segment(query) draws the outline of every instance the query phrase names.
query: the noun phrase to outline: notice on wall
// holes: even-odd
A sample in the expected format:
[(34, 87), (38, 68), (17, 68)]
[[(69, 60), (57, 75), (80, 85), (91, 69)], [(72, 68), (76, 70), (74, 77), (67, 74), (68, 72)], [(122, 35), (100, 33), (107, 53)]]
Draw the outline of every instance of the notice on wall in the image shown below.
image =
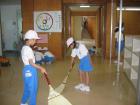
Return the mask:
[(61, 11), (43, 11), (41, 12), (37, 11), (35, 12), (34, 13), (34, 30), (37, 32), (62, 32), (62, 18)]
[(48, 43), (48, 34), (40, 34), (38, 35), (40, 39), (36, 41), (38, 42), (36, 43)]

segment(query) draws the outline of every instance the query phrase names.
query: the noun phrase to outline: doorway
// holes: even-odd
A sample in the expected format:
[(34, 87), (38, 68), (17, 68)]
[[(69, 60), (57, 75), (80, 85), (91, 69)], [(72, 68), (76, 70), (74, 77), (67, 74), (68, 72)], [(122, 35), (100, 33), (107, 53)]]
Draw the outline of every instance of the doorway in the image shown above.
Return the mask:
[(1, 19), (0, 18), (1, 28), (1, 32), (2, 48), (3, 56), (7, 56), (7, 53), (9, 56), (9, 53), (14, 55), (18, 53), (20, 49), (21, 38), (22, 34), (21, 36), (22, 28), (22, 23), (21, 8), (20, 4), (2, 4), (0, 9), (0, 13)]
[[(89, 6), (90, 7), (79, 7), (82, 5), (78, 4), (68, 4), (70, 5), (65, 5), (64, 8), (63, 12), (64, 16), (64, 20), (63, 25), (64, 26), (63, 37), (65, 42), (68, 37), (74, 37), (74, 39), (80, 42), (85, 44), (87, 47), (88, 48), (93, 47), (91, 46), (96, 46), (98, 54), (101, 56), (106, 56), (104, 55), (105, 49), (105, 36), (104, 31), (105, 25), (104, 21), (105, 19), (105, 15), (104, 17), (105, 10), (103, 5), (91, 5), (85, 4)], [(66, 47), (64, 45), (64, 56), (67, 56), (68, 51)]]

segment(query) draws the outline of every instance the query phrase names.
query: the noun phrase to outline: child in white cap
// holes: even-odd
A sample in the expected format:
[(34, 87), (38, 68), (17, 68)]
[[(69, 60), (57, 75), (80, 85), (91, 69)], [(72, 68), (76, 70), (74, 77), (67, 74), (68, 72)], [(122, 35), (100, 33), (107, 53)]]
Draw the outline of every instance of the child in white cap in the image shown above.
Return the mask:
[(22, 48), (21, 52), (22, 60), (24, 64), (23, 72), (22, 72), (24, 83), (24, 90), (21, 102), (21, 105), (28, 105), (27, 102), (29, 102), (29, 105), (36, 105), (36, 100), (37, 94), (38, 84), (37, 69), (41, 71), (42, 74), (46, 73), (47, 75), (46, 69), (36, 64), (35, 63), (35, 58), (34, 53), (31, 47), (35, 44), (37, 39), (39, 39), (38, 35), (37, 34), (34, 30), (30, 30), (25, 33), (25, 37), (24, 38), (25, 44)]
[(71, 37), (72, 38), (68, 38), (66, 42), (68, 48), (69, 46), (72, 50), (71, 57), (72, 57), (71, 61), (70, 70), (73, 68), (75, 57), (76, 59), (76, 55), (78, 57), (80, 61), (79, 68), (80, 81), (81, 83), (75, 86), (75, 89), (78, 89), (82, 91), (89, 92), (90, 92), (89, 79), (89, 71), (90, 73), (93, 69), (93, 65), (92, 65), (88, 51), (88, 49), (84, 46), (86, 45), (77, 42)]

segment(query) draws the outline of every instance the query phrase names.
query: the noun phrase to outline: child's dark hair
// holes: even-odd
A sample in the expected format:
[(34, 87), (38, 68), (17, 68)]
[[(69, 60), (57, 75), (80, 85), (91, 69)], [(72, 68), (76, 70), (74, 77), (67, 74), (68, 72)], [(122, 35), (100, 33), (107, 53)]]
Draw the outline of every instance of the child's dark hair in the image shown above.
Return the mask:
[(119, 27), (116, 27), (114, 31), (114, 32), (118, 32), (119, 31)]
[(74, 47), (75, 49), (76, 47), (76, 41), (73, 41)]
[[(29, 39), (25, 39), (24, 41), (23, 39), (24, 44), (24, 46)], [(33, 49), (34, 45), (29, 47), (33, 48), (31, 49)]]
[(96, 46), (93, 46), (94, 49), (96, 49)]
[[(114, 32), (118, 32), (119, 30), (119, 25), (118, 23), (118, 27), (115, 28)], [(122, 29), (124, 26), (124, 22), (122, 22)], [(121, 30), (122, 32), (124, 31), (122, 30)]]
[(25, 39), (24, 42), (25, 45), (26, 43), (29, 39)]
[[(26, 43), (29, 39), (25, 39), (24, 42), (24, 46)], [(31, 45), (30, 47), (32, 47)]]

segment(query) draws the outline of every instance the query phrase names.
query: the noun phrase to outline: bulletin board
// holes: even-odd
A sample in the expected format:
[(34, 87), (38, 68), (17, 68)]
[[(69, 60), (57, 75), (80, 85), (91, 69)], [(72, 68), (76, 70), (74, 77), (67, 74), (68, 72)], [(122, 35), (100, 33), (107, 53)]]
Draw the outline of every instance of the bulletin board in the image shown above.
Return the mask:
[(36, 41), (38, 42), (36, 43), (48, 43), (48, 34), (40, 34), (38, 35), (40, 39)]
[(34, 30), (37, 32), (62, 32), (62, 18), (61, 11), (40, 11), (42, 12), (38, 11), (35, 11), (34, 14)]

